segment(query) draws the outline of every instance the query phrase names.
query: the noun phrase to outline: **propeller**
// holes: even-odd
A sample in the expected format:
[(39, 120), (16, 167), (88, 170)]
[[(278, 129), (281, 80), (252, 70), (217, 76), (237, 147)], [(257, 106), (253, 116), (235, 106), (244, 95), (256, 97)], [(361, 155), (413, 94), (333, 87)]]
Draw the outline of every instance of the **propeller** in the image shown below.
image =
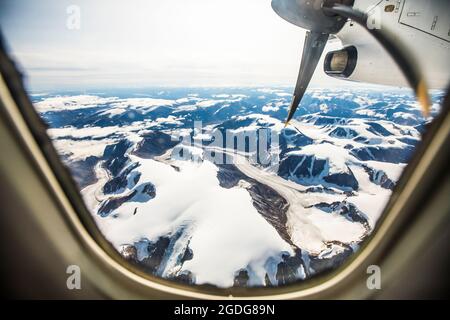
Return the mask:
[[(294, 92), (287, 119), (285, 124), (287, 125), (294, 115), (302, 99), (312, 77), (330, 35), (336, 33), (342, 28), (347, 20), (338, 15), (325, 13), (322, 9), (324, 2), (331, 2), (324, 0), (272, 0), (271, 4), (274, 11), (282, 18), (295, 25), (308, 30), (306, 34), (304, 44), (299, 73)], [(330, 1), (333, 3), (339, 3), (347, 5), (353, 5), (353, 0), (341, 0), (339, 1)]]
[(322, 54), (329, 36), (329, 34), (309, 31), (306, 34), (301, 63), (299, 72), (294, 92), (287, 119), (285, 125), (287, 125), (294, 115), (307, 88)]
[(400, 67), (412, 88), (414, 89), (419, 100), (422, 105), (424, 115), (427, 115), (429, 108), (429, 99), (425, 83), (421, 74), (418, 69), (418, 65), (407, 52), (398, 39), (394, 39), (385, 28), (383, 30), (369, 29), (367, 23), (368, 15), (352, 8), (354, 0), (272, 0), (271, 4), (274, 11), (282, 18), (295, 25), (308, 30), (306, 34), (299, 72), (291, 104), (285, 124), (287, 126), (289, 122), (293, 117), (303, 97), (319, 61), (330, 35), (338, 33), (342, 28), (348, 19), (351, 19), (359, 24), (372, 34), (389, 53), (394, 59)]

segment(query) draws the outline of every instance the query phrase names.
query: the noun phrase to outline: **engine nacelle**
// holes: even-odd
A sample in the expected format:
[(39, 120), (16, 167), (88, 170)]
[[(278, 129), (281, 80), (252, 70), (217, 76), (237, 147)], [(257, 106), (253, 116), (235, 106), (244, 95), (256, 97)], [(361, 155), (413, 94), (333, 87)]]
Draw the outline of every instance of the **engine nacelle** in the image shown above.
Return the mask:
[(372, 84), (378, 84), (408, 87), (408, 83), (398, 67), (390, 56), (381, 47), (373, 46), (371, 47), (367, 46), (349, 45), (339, 50), (331, 51), (326, 54), (324, 61), (324, 72), (328, 75), (335, 78)]
[(326, 74), (332, 77), (339, 78), (349, 78), (352, 74), (357, 64), (358, 52), (355, 46), (348, 46), (340, 50), (331, 51), (326, 54), (324, 61), (324, 70)]

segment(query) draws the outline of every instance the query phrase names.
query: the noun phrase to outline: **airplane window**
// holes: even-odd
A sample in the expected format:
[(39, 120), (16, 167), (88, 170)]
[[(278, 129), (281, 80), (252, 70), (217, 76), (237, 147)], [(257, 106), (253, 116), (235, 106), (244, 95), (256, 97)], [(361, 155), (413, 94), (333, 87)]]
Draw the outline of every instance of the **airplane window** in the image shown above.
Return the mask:
[[(136, 90), (122, 92), (119, 97), (108, 94), (50, 94), (32, 96), (36, 108), (50, 127), (48, 132), (64, 162), (70, 169), (99, 228), (124, 258), (138, 264), (152, 274), (193, 284), (214, 284), (221, 287), (240, 286), (279, 285), (305, 279), (342, 263), (372, 231), (401, 174), (430, 119), (423, 118), (411, 93), (395, 90), (381, 92), (377, 90), (316, 89), (306, 94), (307, 103), (290, 127), (284, 128), (283, 122), (290, 99), (289, 90), (271, 88), (201, 89), (187, 89), (145, 90), (145, 98), (135, 98)], [(246, 142), (234, 148), (226, 143), (227, 133), (240, 139), (246, 135), (257, 143), (271, 138), (277, 142), (269, 145), (266, 162), (245, 151)], [(203, 127), (193, 125), (197, 120), (205, 122)], [(433, 99), (438, 102), (442, 95), (436, 94)]]
[[(1, 26), (4, 37), (25, 75), (30, 97), (36, 110), (48, 126), (48, 133), (63, 162), (70, 171), (85, 203), (102, 234), (125, 260), (152, 275), (190, 285), (212, 285), (220, 288), (281, 286), (310, 279), (339, 267), (356, 252), (375, 229), (385, 206), (428, 125), (437, 114), (445, 92), (436, 89), (430, 92), (431, 105), (428, 116), (424, 114), (412, 90), (393, 85), (401, 71), (376, 61), (377, 56), (352, 43), (352, 60), (346, 50), (330, 55), (332, 73), (323, 73), (324, 55), (340, 48), (333, 42), (326, 45), (311, 82), (296, 110), (290, 108), (305, 31), (286, 22), (274, 13), (268, 1), (188, 1), (172, 1), (137, 1), (135, 6), (122, 2), (96, 1), (67, 6), (62, 2), (5, 1)], [(391, 16), (398, 13), (383, 2), (381, 12)], [(331, 75), (345, 71), (350, 60), (354, 63), (350, 74)], [(292, 120), (285, 125), (285, 120), (292, 110)], [(347, 23), (343, 30), (351, 32)]]

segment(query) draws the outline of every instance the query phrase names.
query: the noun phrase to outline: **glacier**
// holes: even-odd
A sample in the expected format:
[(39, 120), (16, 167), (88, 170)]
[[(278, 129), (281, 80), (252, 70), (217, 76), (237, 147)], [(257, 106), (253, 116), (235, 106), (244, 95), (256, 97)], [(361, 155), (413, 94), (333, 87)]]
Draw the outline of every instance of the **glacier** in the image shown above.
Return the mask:
[[(57, 92), (31, 95), (36, 109), (49, 127), (48, 132), (64, 164), (69, 168), (91, 214), (102, 233), (124, 258), (146, 272), (169, 280), (198, 285), (207, 284), (225, 288), (235, 286), (276, 286), (309, 279), (338, 267), (357, 251), (361, 244), (374, 229), (393, 190), (429, 123), (437, 112), (442, 93), (434, 91), (431, 117), (424, 118), (410, 91), (395, 89), (309, 89), (291, 124), (285, 128), (283, 123), (290, 101), (289, 88), (159, 88), (141, 90), (117, 90), (100, 94)], [(238, 135), (258, 132), (264, 128), (276, 133), (280, 143), (268, 152), (279, 161), (267, 164), (250, 155), (247, 149), (250, 141), (233, 151), (226, 143), (214, 144), (214, 136), (228, 132)], [(194, 144), (184, 146), (179, 140), (182, 136), (191, 138)], [(211, 154), (229, 161), (217, 163), (211, 160)], [(200, 129), (194, 126), (199, 120), (203, 125)]]

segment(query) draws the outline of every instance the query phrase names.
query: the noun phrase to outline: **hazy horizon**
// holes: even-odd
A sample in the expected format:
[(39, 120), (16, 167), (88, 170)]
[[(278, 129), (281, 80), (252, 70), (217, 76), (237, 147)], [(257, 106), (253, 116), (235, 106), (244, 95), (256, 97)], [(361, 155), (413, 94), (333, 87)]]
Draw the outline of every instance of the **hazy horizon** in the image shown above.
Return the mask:
[[(33, 91), (54, 90), (134, 87), (229, 87), (286, 86), (293, 87), (297, 78), (305, 31), (284, 21), (272, 11), (269, 0), (226, 1), (212, 0), (127, 1), (61, 1), (47, 0), (36, 2), (21, 0), (6, 0), (1, 3), (0, 25), (10, 51), (25, 73), (27, 86)], [(311, 84), (317, 86), (355, 85), (327, 77), (319, 66)], [(72, 28), (67, 26), (71, 24), (79, 13), (79, 24)]]

